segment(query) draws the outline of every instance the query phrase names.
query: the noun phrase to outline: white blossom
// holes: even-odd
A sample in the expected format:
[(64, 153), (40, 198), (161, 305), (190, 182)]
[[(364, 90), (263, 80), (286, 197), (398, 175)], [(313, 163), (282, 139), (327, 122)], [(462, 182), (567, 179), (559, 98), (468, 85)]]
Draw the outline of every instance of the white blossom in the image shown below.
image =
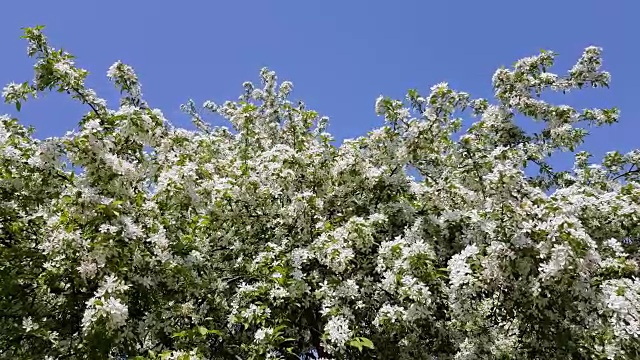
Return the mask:
[[(640, 352), (640, 264), (637, 254), (640, 213), (640, 150), (607, 153), (601, 162), (585, 152), (575, 153), (574, 167), (567, 172), (531, 173), (530, 162), (544, 170), (554, 154), (571, 152), (589, 139), (580, 125), (596, 127), (618, 121), (618, 109), (578, 108), (546, 102), (542, 93), (575, 91), (584, 86), (606, 88), (610, 77), (602, 68), (601, 48), (589, 47), (565, 76), (550, 73), (556, 54), (549, 51), (523, 59), (493, 74), (494, 99), (476, 99), (441, 82), (423, 94), (414, 89), (401, 99), (379, 96), (374, 111), (383, 118), (381, 127), (338, 145), (327, 131), (328, 119), (290, 99), (293, 84), (262, 68), (259, 83), (245, 82), (238, 101), (206, 101), (203, 106), (230, 126), (207, 125), (192, 100), (182, 107), (194, 121), (195, 130), (176, 128), (159, 109), (151, 109), (142, 97), (141, 86), (132, 67), (118, 60), (106, 73), (122, 97), (114, 110), (83, 82), (87, 72), (75, 66), (72, 55), (52, 48), (39, 27), (25, 29), (29, 54), (35, 58), (33, 82), (11, 83), (2, 90), (6, 102), (21, 108), (46, 89), (59, 89), (88, 107), (78, 129), (61, 136), (37, 141), (19, 119), (0, 115), (0, 257), (7, 264), (0, 273), (4, 291), (0, 298), (5, 313), (0, 339), (6, 358), (107, 358), (149, 356), (152, 352), (168, 359), (251, 358), (280, 359), (309, 352), (327, 358), (469, 359), (502, 358), (629, 358)], [(534, 134), (520, 125), (520, 116), (540, 123), (542, 130)]]

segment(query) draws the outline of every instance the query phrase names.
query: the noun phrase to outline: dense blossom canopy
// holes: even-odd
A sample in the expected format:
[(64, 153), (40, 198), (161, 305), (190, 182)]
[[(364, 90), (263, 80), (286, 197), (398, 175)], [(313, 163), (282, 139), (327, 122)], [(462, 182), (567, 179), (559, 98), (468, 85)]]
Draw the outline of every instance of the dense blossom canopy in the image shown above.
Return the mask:
[[(547, 51), (497, 71), (493, 77), (494, 103), (453, 90), (445, 82), (432, 87), (428, 96), (411, 89), (403, 101), (380, 97), (374, 104), (385, 125), (362, 137), (334, 145), (325, 117), (288, 98), (293, 86), (265, 68), (260, 73), (261, 85), (246, 82), (240, 99), (219, 105), (207, 100), (200, 109), (190, 100), (182, 109), (192, 117), (197, 131), (176, 128), (143, 100), (139, 82), (131, 67), (118, 61), (106, 73), (123, 95), (116, 111), (84, 84), (88, 72), (75, 66), (71, 54), (51, 47), (39, 27), (25, 29), (29, 55), (36, 59), (33, 81), (5, 86), (2, 97), (19, 110), (26, 101), (48, 90), (57, 90), (89, 106), (77, 129), (63, 136), (39, 140), (14, 117), (0, 117), (0, 355), (3, 359), (301, 359), (640, 359), (640, 289), (638, 247), (640, 232), (640, 151), (607, 153), (602, 163), (592, 163), (587, 152), (576, 152), (572, 171), (556, 172), (547, 161), (556, 152), (574, 152), (587, 136), (586, 128), (617, 122), (617, 109), (576, 109), (543, 101), (541, 93), (574, 91), (584, 87), (608, 87), (609, 74), (601, 70), (600, 48), (588, 47), (572, 69), (563, 77), (549, 72), (556, 54)], [(540, 133), (525, 132), (513, 119), (524, 116), (542, 124)], [(206, 111), (228, 119), (232, 127), (211, 127), (203, 118)], [(476, 122), (463, 127), (462, 115)]]

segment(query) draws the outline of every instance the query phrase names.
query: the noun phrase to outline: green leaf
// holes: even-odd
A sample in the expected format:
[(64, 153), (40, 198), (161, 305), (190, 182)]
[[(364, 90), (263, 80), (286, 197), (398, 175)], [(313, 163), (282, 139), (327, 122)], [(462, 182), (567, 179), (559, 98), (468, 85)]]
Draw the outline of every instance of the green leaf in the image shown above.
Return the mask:
[(369, 348), (370, 349), (374, 349), (374, 345), (372, 341), (370, 339), (363, 337), (359, 337), (352, 339), (349, 343), (349, 345), (355, 347), (361, 352), (362, 352), (363, 347)]
[(219, 330), (212, 329), (208, 330), (209, 335), (210, 334), (214, 334), (219, 336), (223, 336), (223, 332)]
[(198, 326), (197, 329), (198, 333), (199, 333), (204, 336), (205, 335), (209, 332), (208, 331), (205, 327), (201, 326)]
[(374, 345), (372, 341), (369, 339), (364, 337), (360, 337), (361, 343), (362, 341), (362, 346), (366, 347), (370, 349), (374, 349)]
[(184, 337), (188, 334), (187, 333), (186, 331), (183, 331), (175, 333), (171, 336), (174, 337), (178, 337), (176, 338)]
[(362, 352), (362, 346), (361, 342), (356, 339), (352, 339), (349, 343), (350, 346), (358, 348), (359, 351)]

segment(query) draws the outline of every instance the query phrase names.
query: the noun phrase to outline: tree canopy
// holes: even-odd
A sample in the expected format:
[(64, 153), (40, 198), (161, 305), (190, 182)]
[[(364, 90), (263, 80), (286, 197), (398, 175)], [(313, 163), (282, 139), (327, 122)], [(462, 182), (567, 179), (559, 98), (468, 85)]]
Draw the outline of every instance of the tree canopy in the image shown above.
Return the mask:
[[(259, 85), (247, 81), (238, 101), (184, 105), (197, 130), (178, 129), (144, 100), (138, 78), (130, 66), (117, 61), (106, 74), (123, 95), (115, 110), (84, 84), (89, 72), (76, 66), (72, 54), (51, 47), (40, 26), (24, 30), (29, 56), (35, 59), (33, 80), (4, 87), (2, 96), (18, 109), (45, 91), (56, 90), (88, 106), (76, 129), (62, 136), (40, 140), (14, 117), (0, 118), (0, 359), (301, 359), (640, 359), (640, 290), (638, 246), (640, 231), (640, 151), (607, 153), (603, 160), (595, 163), (587, 152), (575, 150), (588, 138), (588, 130), (618, 121), (619, 110), (595, 108), (582, 110), (543, 101), (541, 93), (577, 91), (585, 87), (607, 88), (611, 76), (601, 69), (601, 48), (589, 47), (565, 75), (550, 73), (556, 54), (547, 50), (494, 72), (494, 99), (476, 99), (441, 82), (425, 94), (411, 89), (404, 99), (377, 98), (374, 111), (384, 120), (378, 129), (338, 145), (327, 131), (328, 119), (291, 98), (292, 82), (279, 82), (274, 72), (262, 68)], [(576, 154), (570, 171), (555, 171), (549, 164), (549, 157), (562, 151)], [(544, 125), (539, 133), (527, 132), (513, 120), (520, 115)], [(208, 113), (226, 118), (230, 127), (213, 127), (205, 119)], [(475, 122), (464, 127), (463, 116)]]

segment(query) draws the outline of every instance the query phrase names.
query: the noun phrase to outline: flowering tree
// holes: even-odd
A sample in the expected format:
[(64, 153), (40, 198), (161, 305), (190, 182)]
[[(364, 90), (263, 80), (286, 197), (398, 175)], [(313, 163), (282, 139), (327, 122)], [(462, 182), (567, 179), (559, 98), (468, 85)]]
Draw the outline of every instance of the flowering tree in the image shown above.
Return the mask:
[[(106, 73), (123, 95), (116, 111), (83, 84), (88, 72), (75, 66), (71, 54), (51, 47), (39, 27), (25, 29), (29, 55), (36, 58), (34, 80), (4, 87), (3, 98), (19, 110), (24, 102), (48, 90), (58, 90), (89, 106), (76, 131), (39, 141), (14, 118), (0, 117), (0, 358), (90, 359), (115, 358), (158, 359), (295, 359), (302, 358), (369, 359), (631, 359), (640, 357), (640, 289), (638, 247), (640, 232), (640, 151), (607, 153), (601, 164), (590, 164), (588, 152), (578, 152), (572, 171), (555, 172), (546, 161), (555, 152), (575, 151), (588, 135), (583, 127), (615, 123), (617, 109), (577, 109), (540, 100), (544, 91), (568, 92), (584, 87), (607, 87), (609, 74), (601, 70), (600, 48), (589, 47), (565, 77), (548, 72), (556, 56), (551, 51), (518, 61), (512, 69), (500, 69), (494, 74), (495, 103), (437, 84), (427, 96), (411, 89), (404, 101), (380, 97), (374, 106), (385, 125), (362, 137), (334, 146), (325, 117), (289, 99), (292, 83), (277, 84), (275, 73), (262, 69), (260, 86), (247, 82), (240, 100), (217, 105), (208, 100), (199, 110), (192, 101), (183, 106), (199, 130), (177, 129), (144, 101), (136, 75), (129, 66), (117, 61)], [(517, 114), (545, 124), (541, 133), (527, 133), (513, 122)], [(212, 127), (202, 118), (205, 111), (223, 116), (233, 128)], [(461, 128), (464, 111), (477, 119), (468, 129)], [(410, 167), (420, 174), (420, 181), (408, 175)], [(532, 165), (541, 172), (530, 177)]]

